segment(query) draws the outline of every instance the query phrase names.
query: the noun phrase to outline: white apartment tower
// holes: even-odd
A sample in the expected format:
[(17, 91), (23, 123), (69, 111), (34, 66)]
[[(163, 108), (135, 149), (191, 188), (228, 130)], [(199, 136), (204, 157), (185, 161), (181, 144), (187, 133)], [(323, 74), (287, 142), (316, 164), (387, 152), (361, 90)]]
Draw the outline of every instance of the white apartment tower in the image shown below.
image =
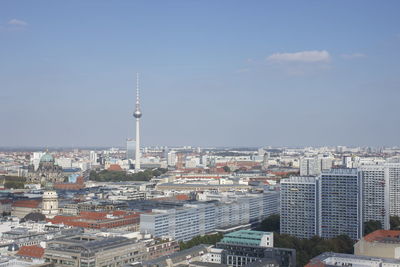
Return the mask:
[(295, 236), (299, 238), (307, 238), (307, 239), (319, 234), (318, 206), (319, 194), (319, 179), (315, 177), (292, 177), (281, 180), (281, 187), (280, 196), (281, 210), (280, 231), (281, 233)]
[(381, 164), (372, 164), (370, 165), (365, 165), (361, 166), (359, 170), (361, 174), (362, 178), (363, 211), (363, 221), (366, 222), (372, 220), (381, 222), (383, 229), (390, 229), (390, 218), (389, 211), (390, 207), (389, 198), (389, 191), (390, 187), (389, 178), (389, 169), (385, 165)]

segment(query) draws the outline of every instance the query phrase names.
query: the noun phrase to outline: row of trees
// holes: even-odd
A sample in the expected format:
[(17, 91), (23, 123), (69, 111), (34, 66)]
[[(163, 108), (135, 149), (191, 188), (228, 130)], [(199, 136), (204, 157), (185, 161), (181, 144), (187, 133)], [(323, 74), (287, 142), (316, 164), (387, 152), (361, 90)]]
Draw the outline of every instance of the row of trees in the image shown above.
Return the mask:
[(149, 181), (152, 177), (157, 177), (167, 172), (167, 169), (160, 168), (152, 170), (148, 169), (137, 173), (129, 174), (123, 171), (112, 171), (104, 170), (99, 172), (93, 171), (90, 172), (89, 179), (92, 180), (102, 182), (111, 182), (134, 181)]
[(308, 263), (310, 259), (324, 252), (328, 252), (329, 251), (339, 253), (353, 253), (353, 247), (354, 243), (349, 237), (345, 235), (337, 236), (336, 238), (328, 239), (324, 239), (320, 237), (315, 236), (310, 239), (303, 239), (295, 237), (290, 235), (284, 234), (280, 234), (280, 216), (276, 214), (270, 216), (263, 220), (257, 230), (264, 231), (274, 232), (274, 246), (284, 248), (291, 248), (296, 249), (297, 266), (304, 266)]
[(13, 188), (14, 189), (23, 189), (26, 181), (27, 180), (23, 177), (5, 176), (2, 176), (0, 179), (0, 183), (4, 185), (4, 188), (9, 189)]
[(223, 235), (219, 233), (215, 234), (202, 236), (197, 236), (190, 240), (186, 242), (181, 242), (179, 243), (180, 247), (180, 250), (188, 249), (197, 245), (204, 244), (209, 244), (214, 245), (218, 242), (223, 238)]
[[(341, 235), (331, 239), (325, 239), (315, 236), (310, 239), (302, 239), (292, 236), (284, 234), (279, 234), (280, 230), (280, 215), (271, 215), (261, 222), (261, 223), (257, 230), (274, 232), (274, 246), (285, 248), (292, 248), (296, 249), (297, 259), (297, 266), (303, 266), (308, 263), (309, 260), (323, 252), (349, 253), (352, 254), (354, 242), (347, 235)], [(382, 224), (378, 221), (369, 221), (364, 224), (364, 235), (368, 234), (376, 230), (382, 229)], [(390, 216), (390, 229), (395, 230), (400, 228), (400, 218), (397, 216)]]

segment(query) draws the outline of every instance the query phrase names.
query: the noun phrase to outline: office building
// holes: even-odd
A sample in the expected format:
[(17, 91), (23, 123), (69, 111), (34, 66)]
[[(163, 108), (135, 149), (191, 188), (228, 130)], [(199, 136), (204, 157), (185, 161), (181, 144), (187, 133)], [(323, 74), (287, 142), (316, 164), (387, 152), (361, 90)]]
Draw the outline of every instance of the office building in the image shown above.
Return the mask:
[(105, 266), (114, 267), (140, 262), (145, 258), (145, 248), (144, 243), (138, 242), (136, 240), (123, 237), (110, 237), (108, 238), (96, 236), (82, 235), (75, 235), (77, 236), (61, 237), (48, 241), (44, 257), (46, 262), (53, 263), (54, 267), (76, 266), (85, 267), (101, 267)]
[(143, 233), (149, 233), (156, 237), (169, 237), (178, 240), (186, 241), (191, 239), (196, 236), (203, 235), (214, 231), (219, 228), (224, 228), (252, 223), (258, 223), (264, 218), (270, 215), (278, 213), (278, 208), (279, 194), (275, 192), (269, 192), (267, 193), (244, 197), (230, 203), (222, 203), (212, 202), (189, 204), (172, 209), (155, 209), (150, 213), (145, 213), (140, 215), (140, 231)]
[(323, 171), (320, 177), (320, 185), (321, 189), (320, 193), (319, 206), (320, 233), (322, 238), (332, 238), (343, 234), (348, 235), (351, 239), (356, 240), (362, 237), (363, 230), (362, 211), (362, 203), (361, 176), (357, 170), (358, 169), (332, 169), (328, 171)]
[[(294, 249), (274, 248), (273, 243), (273, 232), (267, 232), (247, 230), (240, 230), (232, 233), (225, 234), (222, 240), (216, 244), (215, 248), (220, 249), (220, 260), (222, 264), (235, 267), (244, 266), (250, 266), (261, 260), (270, 260), (276, 264), (269, 266), (295, 266), (296, 262), (296, 253)], [(216, 252), (212, 254), (218, 254), (218, 250)]]
[(280, 198), (281, 208), (280, 233), (287, 234), (301, 238), (311, 238), (312, 236), (319, 235), (318, 215), (319, 183), (319, 179), (314, 177), (292, 177), (281, 180), (281, 189)]

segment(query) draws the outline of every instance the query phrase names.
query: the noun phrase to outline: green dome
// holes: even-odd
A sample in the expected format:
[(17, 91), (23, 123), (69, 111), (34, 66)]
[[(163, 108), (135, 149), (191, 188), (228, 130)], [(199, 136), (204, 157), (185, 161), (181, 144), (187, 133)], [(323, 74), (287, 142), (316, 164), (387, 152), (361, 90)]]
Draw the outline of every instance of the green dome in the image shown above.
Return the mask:
[(41, 157), (40, 162), (54, 162), (54, 159), (50, 154), (46, 153)]

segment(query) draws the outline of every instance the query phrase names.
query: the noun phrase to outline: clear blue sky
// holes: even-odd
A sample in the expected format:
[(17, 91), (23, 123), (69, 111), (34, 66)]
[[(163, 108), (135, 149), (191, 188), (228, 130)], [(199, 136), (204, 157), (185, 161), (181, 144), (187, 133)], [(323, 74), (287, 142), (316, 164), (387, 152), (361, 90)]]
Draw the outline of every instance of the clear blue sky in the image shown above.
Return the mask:
[(134, 122), (135, 72), (141, 72), (142, 104), (142, 144), (147, 145), (251, 146), (360, 145), (378, 146), (385, 145), (399, 145), (400, 127), (400, 1), (186, 1), (4, 1), (0, 5), (0, 146), (124, 146), (126, 138), (134, 135)]

